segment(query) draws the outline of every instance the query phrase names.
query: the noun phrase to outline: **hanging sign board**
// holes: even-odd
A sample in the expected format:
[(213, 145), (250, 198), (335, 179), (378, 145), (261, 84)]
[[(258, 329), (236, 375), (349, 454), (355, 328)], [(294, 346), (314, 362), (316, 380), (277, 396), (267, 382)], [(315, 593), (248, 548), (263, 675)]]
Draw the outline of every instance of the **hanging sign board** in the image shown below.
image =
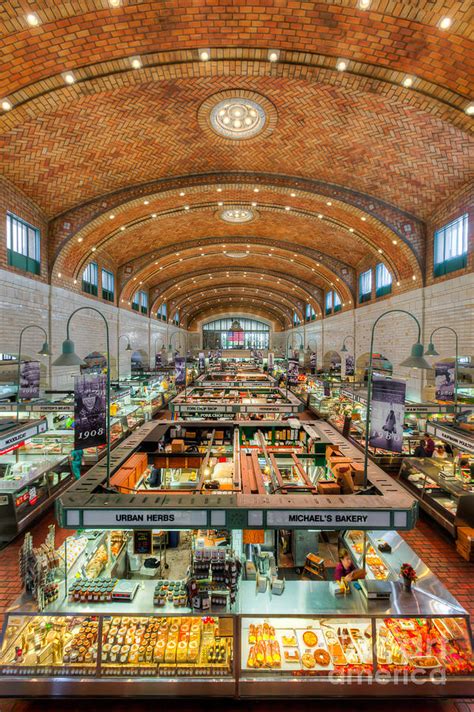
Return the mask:
[(405, 411), (406, 382), (402, 381), (373, 377), (373, 387), (369, 443), (371, 447), (398, 452), (402, 452), (403, 436), (403, 426)]
[(20, 373), (19, 394), (18, 392), (19, 399), (30, 399), (39, 397), (40, 379), (40, 365), (39, 361), (25, 361), (20, 364)]
[(350, 354), (346, 354), (344, 359), (343, 360), (343, 365), (344, 375), (347, 376), (353, 376), (355, 371), (355, 365), (354, 356)]
[(106, 444), (107, 440), (106, 391), (106, 376), (102, 374), (89, 374), (75, 377), (74, 398), (74, 449), (84, 449)]
[(205, 369), (205, 356), (204, 352), (200, 352), (199, 355), (199, 369), (200, 371), (204, 371)]
[(288, 385), (295, 385), (298, 383), (299, 367), (299, 361), (295, 359), (289, 359), (288, 364)]
[(274, 353), (272, 352), (268, 352), (268, 359), (267, 364), (268, 372), (272, 372), (274, 368)]
[(379, 511), (375, 511), (323, 510), (305, 510), (297, 511), (288, 510), (276, 511), (268, 510), (266, 519), (268, 527), (313, 528), (317, 529), (322, 527), (339, 528), (345, 528), (353, 526), (366, 528), (369, 527), (390, 527), (390, 512)]
[(124, 510), (102, 509), (100, 510), (84, 510), (83, 515), (83, 522), (84, 526), (119, 526), (125, 529), (143, 529), (144, 526), (158, 527), (164, 525), (168, 528), (172, 528), (172, 526), (189, 528), (196, 527), (207, 526), (207, 510)]
[(310, 356), (310, 370), (312, 375), (316, 374), (317, 366), (317, 354), (313, 351)]
[(435, 396), (436, 400), (445, 401), (454, 401), (455, 373), (455, 363), (454, 362), (435, 363)]
[(175, 385), (184, 385), (186, 381), (186, 361), (185, 357), (176, 356), (175, 361)]
[(161, 352), (159, 352), (155, 354), (155, 369), (158, 370), (162, 365), (162, 356)]

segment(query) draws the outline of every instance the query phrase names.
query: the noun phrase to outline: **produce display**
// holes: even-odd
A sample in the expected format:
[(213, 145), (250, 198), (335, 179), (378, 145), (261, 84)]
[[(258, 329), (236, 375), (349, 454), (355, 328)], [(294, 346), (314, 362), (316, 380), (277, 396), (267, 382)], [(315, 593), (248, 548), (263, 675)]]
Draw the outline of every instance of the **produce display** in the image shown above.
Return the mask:
[(377, 621), (377, 657), (379, 668), (392, 672), (402, 669), (410, 671), (416, 670), (428, 672), (435, 669), (443, 670), (449, 675), (467, 674), (474, 672), (474, 661), (470, 639), (465, 620), (458, 618), (444, 618), (432, 619), (420, 618), (412, 619), (386, 618), (382, 621)]
[(39, 675), (85, 675), (94, 673), (97, 659), (98, 629), (98, 619), (94, 617), (56, 616), (40, 616), (30, 617), (10, 616), (0, 659), (0, 674)]
[(367, 619), (325, 619), (279, 618), (257, 622), (244, 622), (243, 639), (243, 653), (242, 666), (246, 669), (266, 671), (277, 670), (295, 675), (316, 675), (331, 671), (342, 672), (355, 671), (367, 674), (373, 670), (371, 621)]

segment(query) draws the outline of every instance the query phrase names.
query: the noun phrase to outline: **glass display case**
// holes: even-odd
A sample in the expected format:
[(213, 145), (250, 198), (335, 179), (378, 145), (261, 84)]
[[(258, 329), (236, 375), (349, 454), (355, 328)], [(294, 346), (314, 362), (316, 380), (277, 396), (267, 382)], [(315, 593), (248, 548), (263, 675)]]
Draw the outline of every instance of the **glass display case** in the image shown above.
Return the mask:
[(452, 461), (437, 460), (433, 458), (405, 458), (401, 465), (398, 479), (418, 500), (421, 507), (454, 536), (456, 532), (455, 521), (460, 499), (466, 496), (474, 496), (474, 483), (471, 478), (470, 469), (468, 478), (464, 476), (463, 471)]

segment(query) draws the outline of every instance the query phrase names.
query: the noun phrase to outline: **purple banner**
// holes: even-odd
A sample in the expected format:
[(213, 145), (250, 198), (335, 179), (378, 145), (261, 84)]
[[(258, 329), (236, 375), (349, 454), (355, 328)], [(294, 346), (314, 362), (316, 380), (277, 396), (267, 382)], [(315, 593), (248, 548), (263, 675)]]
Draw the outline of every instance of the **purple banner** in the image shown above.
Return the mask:
[(299, 361), (295, 359), (289, 359), (288, 364), (288, 385), (295, 385), (298, 383), (299, 369)]
[(75, 378), (74, 397), (74, 449), (82, 449), (103, 445), (107, 443), (106, 412), (106, 376), (102, 374), (79, 375)]
[(317, 354), (313, 351), (310, 356), (310, 371), (313, 376), (316, 372), (317, 368)]
[(199, 369), (200, 371), (204, 371), (205, 369), (205, 356), (204, 352), (200, 352), (199, 355)]
[(331, 389), (330, 382), (328, 381), (324, 381), (323, 384), (323, 395), (326, 397), (330, 397), (331, 393)]
[(347, 376), (353, 376), (355, 371), (355, 361), (354, 356), (350, 354), (346, 354), (344, 359), (345, 369), (344, 375)]
[(175, 356), (175, 385), (184, 385), (186, 381), (186, 361), (185, 357), (179, 356)]
[(155, 369), (158, 370), (162, 365), (162, 356), (161, 352), (155, 354)]
[(380, 378), (374, 376), (373, 384), (369, 442), (371, 447), (398, 452), (402, 452), (403, 438), (403, 427), (405, 408), (406, 382)]
[(20, 368), (20, 379), (18, 395), (19, 399), (30, 399), (39, 397), (40, 379), (40, 365), (39, 361), (26, 361), (21, 363)]
[(269, 372), (272, 372), (274, 368), (274, 353), (272, 352), (268, 352), (268, 356), (267, 367)]
[(455, 362), (446, 362), (444, 363), (435, 363), (435, 399), (441, 401), (454, 401), (455, 375)]

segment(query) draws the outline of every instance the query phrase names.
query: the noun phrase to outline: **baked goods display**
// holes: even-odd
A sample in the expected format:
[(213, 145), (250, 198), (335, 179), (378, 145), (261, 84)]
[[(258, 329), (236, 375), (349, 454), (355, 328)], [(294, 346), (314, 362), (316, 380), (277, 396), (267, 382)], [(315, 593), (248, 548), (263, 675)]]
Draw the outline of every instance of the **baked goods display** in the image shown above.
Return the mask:
[(106, 566), (108, 562), (108, 556), (106, 546), (103, 544), (101, 544), (94, 553), (90, 559), (85, 566), (85, 571), (87, 578), (92, 579), (98, 578)]
[(106, 675), (157, 675), (162, 676), (225, 675), (231, 671), (232, 657), (232, 637), (220, 635), (220, 620), (213, 617), (128, 617), (116, 616), (104, 621), (102, 636), (102, 673)]
[(89, 675), (95, 673), (98, 651), (98, 621), (97, 617), (55, 616), (29, 616), (23, 617), (12, 616), (9, 621), (0, 660), (0, 674), (7, 674), (35, 676), (51, 676)]
[[(297, 675), (306, 674), (321, 674), (339, 668), (343, 671), (348, 668), (362, 672), (370, 672), (373, 664), (371, 646), (371, 624), (370, 620), (349, 619), (342, 624), (338, 620), (290, 619), (274, 619), (260, 623), (250, 623), (244, 633), (243, 666), (248, 669), (258, 670), (277, 669)], [(293, 628), (286, 627), (293, 623)]]
[[(386, 580), (390, 575), (390, 571), (373, 545), (369, 543), (366, 552), (366, 569), (369, 575), (377, 580)], [(362, 557), (364, 544), (364, 536), (362, 531), (356, 530), (348, 532), (348, 539), (350, 546), (359, 557)], [(361, 563), (362, 559), (358, 562)]]
[(408, 619), (386, 618), (382, 621), (377, 621), (377, 658), (380, 669), (392, 672), (402, 669), (409, 671), (415, 670), (428, 673), (435, 669), (442, 669), (449, 675), (467, 674), (474, 672), (474, 659), (470, 639), (465, 620), (458, 618), (418, 618)]

